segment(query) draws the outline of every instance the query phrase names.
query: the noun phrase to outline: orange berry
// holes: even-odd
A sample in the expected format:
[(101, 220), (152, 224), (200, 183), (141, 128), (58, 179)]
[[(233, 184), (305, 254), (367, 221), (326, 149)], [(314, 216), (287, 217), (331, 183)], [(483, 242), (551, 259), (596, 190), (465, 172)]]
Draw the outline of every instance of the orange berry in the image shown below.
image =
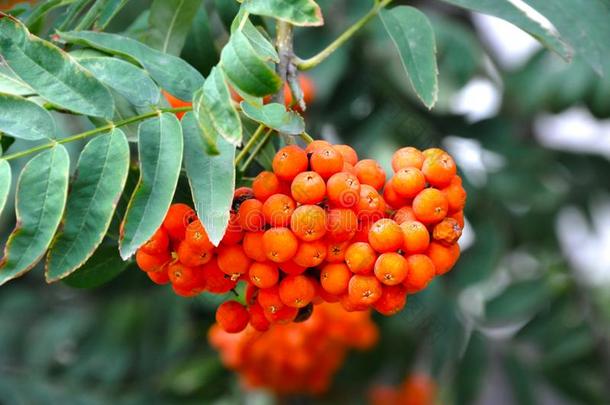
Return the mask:
[(234, 196), (233, 197), (234, 203), (238, 202), (239, 203), (249, 199), (254, 198), (254, 194), (252, 188), (244, 186), (241, 187), (237, 188), (236, 188), (234, 192)]
[[(364, 311), (368, 309), (370, 305), (362, 302), (358, 297), (354, 298), (348, 292), (340, 296), (340, 301), (339, 301), (344, 310), (348, 312)], [(348, 289), (349, 292), (349, 286)]]
[(265, 232), (263, 238), (263, 248), (268, 259), (277, 263), (282, 263), (291, 259), (295, 255), (298, 248), (298, 240), (289, 228), (279, 227), (277, 228), (272, 228), (266, 231)]
[(357, 173), (353, 165), (349, 163), (345, 162), (344, 161), (344, 165), (342, 171), (345, 172), (349, 173), (355, 176), (357, 176)]
[(213, 258), (201, 268), (202, 276), (206, 281), (206, 288), (210, 293), (219, 294), (225, 293), (235, 288), (237, 281), (235, 280), (231, 280), (230, 276), (221, 271), (218, 265), (217, 259)]
[(162, 227), (156, 231), (153, 235), (145, 244), (140, 247), (140, 251), (141, 250), (148, 254), (152, 255), (156, 255), (164, 253), (167, 253), (169, 246), (169, 237), (167, 231)]
[(178, 262), (174, 262), (168, 265), (168, 276), (172, 284), (178, 288), (184, 290), (190, 290), (196, 287), (204, 278), (200, 275), (202, 269), (195, 267), (186, 266)]
[(445, 218), (439, 223), (434, 226), (432, 235), (434, 240), (438, 241), (445, 244), (450, 245), (456, 243), (460, 237), (462, 233), (462, 229), (459, 224), (457, 220), (452, 218)]
[(355, 213), (351, 209), (335, 208), (328, 211), (327, 218), (327, 233), (329, 238), (335, 241), (345, 241), (351, 239), (357, 231), (358, 225), (358, 220)]
[(281, 192), (281, 184), (279, 179), (273, 172), (267, 171), (263, 171), (256, 176), (252, 183), (252, 188), (255, 198), (262, 202), (263, 202), (268, 198), (273, 195)]
[[(445, 153), (445, 151), (439, 148), (428, 148), (422, 152), (423, 157), (424, 155), (424, 160), (430, 157), (430, 158), (438, 156), (444, 153)], [(422, 165), (423, 167), (423, 162)]]
[(165, 264), (166, 264), (172, 259), (168, 252), (163, 253), (154, 255), (147, 253), (140, 248), (136, 253), (136, 262), (138, 266), (142, 271), (147, 272), (156, 272), (161, 270)]
[(265, 316), (269, 322), (276, 324), (287, 324), (294, 321), (297, 316), (299, 312), (299, 308), (292, 307), (285, 305), (275, 311), (264, 311)]
[(272, 163), (273, 170), (277, 177), (283, 180), (290, 181), (298, 174), (307, 170), (308, 164), (308, 160), (307, 155), (303, 149), (295, 145), (288, 145), (279, 150), (275, 156)]
[(350, 241), (343, 241), (339, 242), (331, 240), (325, 241), (327, 248), (326, 261), (330, 263), (344, 262), (346, 250), (349, 245)]
[(147, 275), (155, 284), (162, 285), (168, 284), (170, 282), (169, 277), (167, 271), (167, 267), (165, 267), (164, 270), (149, 272), (146, 273)]
[(260, 332), (264, 332), (268, 330), (270, 326), (270, 322), (266, 318), (262, 306), (256, 302), (250, 305), (248, 309), (250, 314), (250, 325), (256, 330)]
[(240, 242), (243, 239), (244, 233), (239, 222), (239, 217), (235, 212), (231, 211), (229, 221), (223, 237), (221, 243), (225, 245), (236, 244)]
[(356, 274), (351, 277), (348, 286), (348, 294), (355, 304), (371, 305), (377, 301), (381, 297), (382, 291), (382, 285), (376, 277), (372, 275), (362, 275)]
[(422, 171), (425, 176), (427, 181), (432, 185), (436, 187), (446, 187), (451, 183), (451, 179), (456, 175), (457, 168), (455, 162), (449, 154), (444, 152), (442, 153), (433, 155), (425, 159), (422, 167)]
[(262, 248), (264, 232), (247, 232), (244, 237), (242, 245), (244, 252), (249, 258), (258, 262), (263, 262), (267, 261), (266, 255)]
[[(315, 97), (315, 87), (313, 82), (311, 78), (304, 74), (300, 74), (298, 78), (300, 87), (302, 91), (303, 95), (303, 100), (306, 105), (312, 103)], [(285, 84), (283, 89), (284, 93), (284, 102), (286, 107), (297, 111), (301, 111), (301, 107), (297, 104), (293, 105), (292, 93), (288, 84)]]
[(365, 159), (358, 162), (354, 167), (356, 171), (359, 180), (361, 184), (366, 184), (371, 186), (377, 190), (379, 190), (384, 186), (386, 178), (386, 174), (382, 168), (375, 160), (369, 159)]
[(291, 229), (298, 238), (304, 241), (312, 241), (320, 239), (325, 235), (327, 218), (326, 212), (321, 207), (314, 205), (303, 205), (297, 208), (296, 208), (292, 215), (290, 225)]
[(247, 273), (251, 263), (251, 259), (246, 255), (241, 245), (231, 245), (225, 246), (221, 245), (217, 250), (217, 263), (222, 272), (230, 276), (232, 280), (237, 280), (240, 275)]
[(345, 263), (354, 274), (369, 274), (373, 269), (377, 258), (377, 254), (370, 244), (365, 242), (357, 242), (350, 245), (345, 252)]
[(447, 215), (448, 209), (448, 203), (444, 194), (439, 190), (432, 188), (427, 188), (420, 192), (413, 201), (412, 208), (417, 219), (424, 224), (428, 224), (440, 222)]
[(242, 229), (251, 232), (261, 231), (265, 225), (265, 220), (263, 212), (263, 203), (256, 199), (249, 199), (243, 202), (242, 202), (239, 208), (238, 215), (239, 223)]
[(327, 141), (323, 140), (315, 140), (308, 144), (305, 150), (306, 154), (310, 154), (314, 152), (316, 150), (325, 147), (333, 146)]
[(192, 219), (196, 217), (195, 211), (186, 204), (179, 203), (171, 205), (167, 213), (163, 222), (163, 226), (173, 240), (180, 240), (184, 239), (186, 228)]
[[(193, 103), (184, 101), (176, 97), (164, 90), (162, 90), (162, 93), (164, 97), (170, 105), (172, 108), (189, 107), (193, 105), (191, 104)], [(178, 119), (181, 120), (185, 113), (186, 112), (177, 112), (175, 114)]]
[(262, 289), (267, 288), (274, 286), (278, 282), (279, 278), (279, 272), (277, 264), (270, 262), (266, 262), (262, 263), (258, 262), (251, 263), (249, 270), (249, 277), (252, 283), (256, 286)]
[(313, 151), (310, 158), (310, 163), (312, 170), (318, 173), (323, 179), (327, 179), (334, 174), (340, 172), (343, 167), (343, 158), (341, 154), (331, 146), (323, 146)]
[(354, 242), (364, 242), (368, 243), (368, 234), (374, 222), (377, 222), (366, 219), (361, 219), (359, 223), (358, 229), (351, 241)]
[(373, 224), (369, 231), (368, 240), (373, 249), (381, 253), (388, 252), (392, 252), (402, 248), (404, 244), (404, 239), (401, 227), (394, 221), (386, 218), (385, 218), (377, 221)]
[(295, 208), (295, 202), (289, 196), (282, 194), (275, 194), (267, 199), (263, 205), (262, 209), (265, 221), (268, 225), (275, 226), (288, 226), (290, 223), (290, 219)]
[(250, 315), (246, 307), (235, 301), (226, 301), (217, 308), (215, 316), (216, 322), (228, 333), (238, 333), (245, 329), (248, 324), (250, 319)]
[(391, 181), (394, 191), (403, 198), (413, 198), (426, 187), (426, 179), (423, 173), (418, 168), (402, 168), (396, 172)]
[(420, 222), (407, 220), (400, 225), (403, 233), (404, 243), (403, 249), (409, 254), (425, 252), (429, 245), (430, 241), (430, 235), (426, 227)]
[(316, 204), (320, 202), (324, 199), (326, 192), (326, 185), (322, 177), (318, 173), (311, 171), (307, 171), (298, 174), (293, 180), (291, 184), (291, 194), (294, 200), (302, 204)]
[(414, 293), (422, 290), (427, 287), (427, 286), (436, 274), (435, 266), (431, 259), (426, 254), (416, 254), (407, 257), (407, 261), (409, 265), (409, 271), (403, 284), (406, 286), (409, 293)]
[(355, 175), (344, 172), (340, 172), (333, 175), (328, 179), (326, 187), (329, 201), (336, 206), (346, 208), (352, 208), (357, 206), (360, 198), (360, 183)]
[(176, 295), (186, 298), (194, 297), (202, 292), (202, 290), (192, 288), (188, 289), (186, 288), (182, 288), (176, 285), (172, 284), (172, 289)]
[(356, 209), (359, 219), (366, 219), (371, 221), (375, 221), (384, 217), (386, 206), (384, 199), (380, 195), (372, 186), (365, 184), (361, 184), (360, 191), (360, 197)]
[(415, 215), (411, 206), (403, 206), (394, 213), (393, 218), (398, 224), (401, 224), (406, 221), (415, 221), (416, 219)]
[(409, 269), (407, 260), (400, 254), (393, 252), (388, 252), (380, 255), (375, 262), (374, 269), (375, 276), (385, 285), (396, 285), (402, 283), (407, 276)]
[(262, 289), (259, 290), (257, 300), (266, 313), (268, 312), (272, 313), (276, 312), (282, 308), (284, 304), (280, 298), (279, 291), (279, 286), (280, 285), (276, 284), (271, 287)]
[(289, 307), (298, 308), (302, 308), (308, 305), (312, 301), (316, 294), (315, 285), (310, 278), (304, 275), (292, 275), (284, 278), (279, 285), (279, 295), (282, 302)]
[(340, 295), (347, 291), (349, 281), (352, 275), (349, 268), (343, 263), (330, 263), (323, 267), (320, 274), (320, 283), (323, 289), (327, 292), (334, 295)]
[(402, 284), (392, 286), (384, 285), (380, 299), (373, 304), (373, 307), (381, 314), (387, 316), (395, 315), (405, 307), (407, 300), (407, 293), (406, 289)]
[(333, 145), (334, 149), (338, 151), (342, 156), (344, 162), (349, 164), (353, 166), (357, 164), (358, 160), (358, 156), (356, 152), (351, 146), (343, 144), (338, 144), (340, 145)]
[(459, 211), (449, 215), (448, 217), (455, 219), (458, 223), (458, 224), (463, 230), (464, 226), (464, 215), (463, 211)]
[(436, 275), (441, 275), (447, 273), (456, 263), (460, 255), (460, 249), (458, 243), (448, 246), (446, 246), (437, 242), (431, 242), (427, 252), (427, 254), (433, 263), (436, 271)]
[(404, 147), (394, 152), (392, 159), (392, 167), (395, 173), (401, 169), (411, 167), (414, 168), (421, 169), (425, 158), (422, 152), (417, 149), (413, 147)]
[(193, 267), (197, 266), (201, 266), (205, 264), (211, 260), (213, 256), (213, 252), (212, 249), (203, 249), (192, 245), (185, 240), (180, 243), (178, 247), (177, 253), (179, 261), (184, 265)]
[(461, 178), (458, 176), (454, 176), (449, 185), (442, 190), (446, 197), (448, 202), (449, 212), (454, 213), (460, 211), (462, 211), (465, 206), (467, 196), (466, 192), (462, 186)]
[(383, 198), (387, 205), (393, 208), (398, 208), (402, 206), (406, 205), (410, 203), (409, 199), (401, 196), (396, 192), (393, 181), (389, 181), (385, 186), (383, 192)]
[(293, 261), (298, 265), (306, 268), (318, 266), (324, 260), (326, 256), (327, 250), (326, 244), (320, 240), (309, 242), (301, 242), (294, 257), (293, 256)]
[(203, 225), (199, 219), (196, 219), (187, 226), (185, 233), (185, 241), (191, 245), (198, 248), (205, 250), (212, 250), (215, 246), (211, 242), (205, 229)]
[(296, 275), (301, 274), (307, 270), (307, 268), (302, 266), (300, 266), (293, 261), (294, 260), (289, 260), (289, 261), (281, 263), (279, 263), (280, 270), (284, 273), (290, 275)]

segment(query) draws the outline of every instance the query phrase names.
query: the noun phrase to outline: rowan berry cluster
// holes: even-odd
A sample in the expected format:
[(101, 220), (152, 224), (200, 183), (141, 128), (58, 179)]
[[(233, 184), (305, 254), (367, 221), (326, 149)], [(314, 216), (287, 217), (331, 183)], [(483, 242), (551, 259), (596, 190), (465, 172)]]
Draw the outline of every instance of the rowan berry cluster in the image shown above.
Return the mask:
[(392, 159), (393, 176), (386, 182), (386, 172), (372, 159), (359, 160), (355, 151), (347, 145), (332, 145), (324, 141), (314, 141), (304, 149), (291, 144), (278, 151), (272, 162), (273, 171), (263, 171), (254, 180), (251, 187), (236, 189), (228, 230), (217, 249), (210, 242), (203, 226), (191, 208), (180, 203), (172, 206), (161, 228), (137, 253), (137, 262), (153, 281), (160, 283), (170, 281), (177, 294), (189, 296), (203, 292), (224, 293), (233, 289), (240, 280), (247, 283), (245, 306), (233, 300), (219, 306), (216, 316), (218, 323), (230, 332), (240, 332), (250, 323), (256, 330), (267, 330), (270, 324), (306, 319), (317, 302), (339, 302), (348, 312), (373, 308), (385, 315), (395, 314), (405, 306), (407, 296), (425, 288), (434, 277), (448, 272), (458, 259), (460, 251), (457, 241), (461, 235), (466, 195), (452, 157), (440, 149), (419, 150), (409, 146), (396, 151)]
[(370, 348), (375, 344), (378, 338), (378, 329), (371, 319), (369, 311), (348, 313), (338, 303), (332, 304), (325, 303), (317, 306), (316, 310), (306, 322), (278, 325), (263, 334), (250, 326), (239, 334), (228, 334), (218, 323), (210, 329), (208, 337), (211, 345), (219, 350), (222, 363), (239, 374), (243, 385), (247, 388), (265, 388), (280, 394), (318, 394), (327, 390), (335, 373), (342, 364), (348, 350), (352, 348), (362, 350)]
[(416, 373), (406, 377), (404, 381), (398, 387), (379, 385), (372, 387), (368, 394), (370, 405), (431, 405), (438, 404), (437, 386), (434, 380), (426, 374), (420, 373)]

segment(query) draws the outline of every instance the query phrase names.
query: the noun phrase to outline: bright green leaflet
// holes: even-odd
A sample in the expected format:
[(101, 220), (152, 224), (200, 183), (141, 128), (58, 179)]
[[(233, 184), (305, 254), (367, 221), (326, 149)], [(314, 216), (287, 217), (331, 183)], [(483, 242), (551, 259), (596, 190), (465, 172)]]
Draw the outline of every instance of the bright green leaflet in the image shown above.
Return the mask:
[(27, 83), (34, 91), (47, 100), (63, 108), (82, 114), (106, 118), (112, 118), (113, 102), (109, 92), (96, 78), (78, 64), (67, 54), (55, 45), (29, 34), (25, 26), (13, 18), (1, 18), (0, 23), (0, 52), (8, 65), (20, 79)]
[[(564, 59), (568, 60), (572, 57), (572, 52), (568, 45), (560, 38), (558, 34), (549, 29), (544, 27), (538, 22), (530, 18), (525, 12), (509, 1), (503, 0), (442, 0), (448, 3), (474, 11), (498, 17), (507, 21), (515, 25), (528, 33), (534, 37), (546, 47), (560, 55)], [(556, 0), (548, 0), (551, 2)]]
[(203, 85), (204, 78), (199, 72), (182, 59), (172, 55), (165, 54), (133, 39), (116, 34), (88, 31), (58, 33), (61, 38), (69, 42), (89, 46), (110, 53), (125, 57), (138, 62), (161, 87), (180, 99), (187, 101), (191, 100), (194, 92)]
[(45, 253), (60, 222), (66, 202), (69, 172), (69, 157), (64, 145), (58, 145), (41, 153), (29, 161), (22, 171), (17, 184), (16, 195), (16, 207), (17, 225), (14, 231), (10, 235), (5, 248), (5, 253), (0, 265), (0, 285), (23, 274), (35, 266)]
[(298, 114), (292, 111), (287, 111), (284, 105), (276, 103), (271, 103), (260, 107), (251, 105), (245, 101), (241, 103), (242, 111), (247, 117), (279, 132), (294, 135), (299, 135), (305, 131), (305, 124), (303, 118)]
[(266, 62), (258, 55), (246, 36), (240, 31), (236, 31), (231, 37), (230, 41), (224, 48), (221, 54), (221, 64), (224, 71), (231, 81), (237, 85), (242, 90), (251, 95), (262, 97), (267, 95), (276, 93), (281, 88), (282, 84), (281, 78), (278, 76), (272, 66)]
[(77, 164), (76, 177), (71, 185), (71, 191), (68, 197), (63, 228), (55, 237), (51, 245), (46, 262), (46, 278), (48, 282), (56, 281), (67, 276), (86, 262), (102, 241), (109, 226), (117, 203), (125, 184), (129, 167), (129, 146), (124, 133), (119, 129), (115, 129), (111, 134), (99, 136), (88, 143), (83, 150)]
[(111, 246), (102, 246), (88, 259), (86, 263), (67, 277), (63, 279), (63, 282), (73, 288), (96, 288), (108, 282), (116, 277), (129, 266), (129, 262), (123, 261), (118, 252), (116, 244)]
[(380, 16), (400, 55), (404, 67), (411, 83), (416, 93), (426, 106), (430, 109), (435, 104), (438, 96), (438, 70), (436, 62), (436, 46), (433, 28), (425, 15), (414, 7), (400, 6), (389, 10), (381, 10)]
[(37, 104), (22, 97), (0, 93), (0, 130), (14, 137), (26, 140), (34, 140), (46, 138), (53, 138), (55, 134), (56, 128), (54, 120), (49, 112)]
[(243, 7), (252, 14), (263, 15), (285, 21), (298, 26), (320, 26), (324, 23), (320, 7), (312, 0), (244, 0)]
[[(249, 41), (256, 53), (265, 60), (269, 60), (278, 63), (279, 61), (279, 56), (275, 48), (268, 38), (248, 19), (241, 30)], [(236, 19), (236, 24), (240, 19)]]
[(222, 71), (218, 68), (214, 67), (205, 81), (201, 95), (195, 101), (194, 110), (200, 124), (204, 120), (219, 134), (226, 140), (231, 143), (237, 145), (241, 144), (242, 136), (242, 127), (240, 118), (236, 110), (233, 106), (231, 96), (227, 85), (224, 79)]
[(149, 29), (147, 39), (147, 43), (154, 48), (166, 53), (174, 55), (179, 55), (183, 47), (192, 22), (201, 3), (201, 0), (154, 0), (150, 10), (149, 21)]
[(88, 57), (78, 60), (81, 65), (92, 72), (100, 81), (122, 95), (135, 106), (143, 107), (158, 104), (160, 96), (160, 90), (154, 82), (146, 72), (128, 62), (116, 58), (100, 57)]
[(190, 187), (198, 216), (204, 225), (210, 239), (214, 245), (218, 245), (224, 234), (228, 224), (235, 183), (235, 169), (234, 165), (235, 151), (235, 146), (220, 138), (218, 140), (219, 155), (213, 156), (205, 153), (207, 147), (199, 134), (196, 120), (194, 114), (189, 112), (182, 118), (182, 123), (185, 141), (184, 160)]
[(16, 95), (26, 95), (35, 94), (34, 90), (25, 83), (15, 76), (13, 72), (5, 66), (0, 66), (0, 92)]
[(139, 135), (138, 150), (140, 162), (140, 180), (130, 200), (124, 220), (124, 231), (119, 244), (121, 256), (125, 260), (133, 255), (137, 249), (151, 237), (162, 223), (171, 203), (177, 183), (181, 168), (183, 148), (183, 139), (180, 123), (174, 114), (164, 113), (158, 117), (142, 122), (139, 128)]
[(1, 214), (5, 206), (7, 200), (11, 185), (12, 181), (12, 175), (11, 168), (7, 160), (0, 160), (0, 214)]

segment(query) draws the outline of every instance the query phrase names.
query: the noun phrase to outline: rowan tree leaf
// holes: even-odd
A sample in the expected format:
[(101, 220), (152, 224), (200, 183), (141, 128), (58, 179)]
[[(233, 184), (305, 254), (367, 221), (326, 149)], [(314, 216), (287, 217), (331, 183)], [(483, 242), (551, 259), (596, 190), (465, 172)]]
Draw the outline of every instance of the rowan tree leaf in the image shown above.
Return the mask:
[(284, 105), (277, 103), (272, 103), (258, 107), (242, 101), (241, 105), (243, 113), (249, 118), (268, 127), (280, 132), (293, 135), (297, 135), (302, 134), (305, 130), (305, 124), (303, 118), (297, 113), (293, 111), (287, 111)]
[(118, 128), (106, 135), (101, 135), (89, 142), (82, 151), (76, 169), (76, 176), (71, 186), (61, 231), (57, 233), (50, 247), (46, 262), (46, 278), (48, 282), (53, 282), (65, 277), (85, 263), (101, 243), (110, 224), (116, 205), (124, 187), (129, 167), (129, 145), (123, 132)]
[(130, 0), (105, 0), (105, 2), (94, 25), (95, 30), (100, 31), (104, 29), (109, 23), (119, 12), (127, 3)]
[(0, 130), (14, 137), (26, 140), (34, 140), (46, 138), (54, 138), (56, 129), (54, 119), (48, 111), (34, 102), (18, 96), (0, 93)]
[(10, 165), (6, 160), (1, 159), (0, 162), (0, 214), (1, 214), (6, 204), (12, 182), (12, 173)]
[(48, 150), (41, 153), (30, 160), (23, 169), (18, 179), (16, 191), (16, 210), (17, 224), (7, 241), (5, 248), (4, 256), (0, 262), (0, 285), (25, 273), (35, 266), (45, 253), (60, 222), (65, 205), (68, 185), (69, 167), (69, 156), (64, 146), (59, 144)]
[(184, 135), (184, 162), (191, 191), (198, 216), (204, 225), (211, 242), (215, 245), (219, 244), (226, 230), (228, 224), (235, 183), (235, 169), (234, 165), (235, 153), (235, 146), (222, 138), (218, 139), (217, 146), (219, 151), (218, 155), (209, 155), (206, 151), (206, 145), (199, 133), (199, 129), (195, 115), (189, 111), (182, 119), (182, 124)]
[(0, 92), (15, 95), (29, 95), (35, 93), (33, 89), (15, 75), (8, 67), (0, 65)]
[(178, 57), (161, 52), (131, 38), (116, 34), (88, 31), (72, 31), (57, 34), (64, 40), (68, 42), (84, 45), (126, 58), (140, 64), (161, 87), (173, 95), (183, 100), (188, 101), (192, 100), (193, 93), (203, 85), (204, 78), (200, 73), (186, 62)]
[(43, 98), (63, 108), (82, 114), (106, 118), (112, 118), (113, 101), (107, 88), (91, 74), (82, 67), (68, 54), (51, 43), (31, 35), (24, 25), (12, 17), (1, 14), (6, 18), (0, 18), (0, 53), (13, 72)]
[(151, 237), (162, 223), (171, 203), (176, 187), (182, 163), (183, 145), (182, 131), (178, 120), (174, 114), (164, 113), (158, 117), (144, 121), (139, 125), (138, 144), (138, 151), (140, 163), (140, 180), (130, 199), (125, 217), (123, 221), (123, 231), (119, 243), (120, 254), (123, 259), (127, 259), (133, 255), (137, 249)]
[(243, 0), (243, 7), (251, 14), (261, 15), (270, 17), (285, 21), (297, 26), (321, 26), (324, 22), (321, 10), (319, 6), (314, 0)]
[(418, 96), (428, 108), (432, 108), (436, 102), (438, 95), (438, 70), (436, 60), (436, 46), (433, 28), (425, 15), (414, 7), (404, 6), (399, 6), (389, 10), (382, 10), (379, 15), (386, 29), (397, 49), (412, 86)]
[(116, 277), (129, 266), (129, 262), (122, 259), (119, 254), (117, 245), (109, 245), (107, 246), (102, 246), (96, 250), (94, 254), (88, 259), (86, 263), (62, 280), (63, 282), (73, 288), (96, 288), (110, 281)]
[(154, 0), (150, 9), (149, 22), (149, 29), (147, 39), (147, 43), (154, 48), (166, 53), (174, 55), (179, 55), (183, 47), (192, 22), (201, 4), (201, 0)]

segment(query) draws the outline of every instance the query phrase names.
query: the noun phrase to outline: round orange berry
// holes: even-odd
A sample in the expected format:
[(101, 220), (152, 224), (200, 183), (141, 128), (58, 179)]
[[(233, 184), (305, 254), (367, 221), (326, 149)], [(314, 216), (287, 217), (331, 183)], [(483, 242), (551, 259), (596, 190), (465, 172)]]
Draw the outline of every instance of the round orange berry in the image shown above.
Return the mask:
[(376, 189), (369, 185), (365, 184), (361, 184), (360, 191), (360, 197), (356, 209), (359, 219), (364, 219), (374, 221), (384, 217), (386, 208), (385, 202)]
[(370, 244), (365, 242), (355, 242), (348, 247), (345, 253), (345, 263), (354, 274), (369, 274), (373, 269), (377, 258), (377, 254)]
[(326, 185), (323, 178), (318, 173), (311, 171), (307, 171), (298, 174), (293, 180), (291, 184), (291, 194), (294, 200), (302, 204), (316, 204), (322, 201), (326, 194)]
[(288, 145), (279, 150), (275, 156), (272, 163), (273, 170), (277, 177), (283, 180), (290, 181), (298, 174), (307, 170), (308, 164), (308, 160), (306, 152), (296, 145)]
[(153, 255), (167, 253), (169, 246), (169, 237), (167, 231), (162, 227), (156, 231), (153, 235), (145, 244), (140, 247), (140, 251), (141, 250), (148, 254)]
[(243, 238), (244, 234), (243, 230), (240, 225), (238, 216), (235, 212), (231, 211), (228, 224), (222, 239), (221, 242), (222, 244), (227, 245), (239, 243)]
[(448, 246), (446, 246), (437, 242), (431, 242), (427, 252), (428, 257), (432, 260), (436, 271), (436, 275), (441, 275), (447, 273), (456, 263), (460, 255), (460, 249), (458, 243)]
[(277, 263), (282, 263), (291, 259), (295, 255), (298, 248), (298, 240), (290, 229), (282, 227), (278, 227), (266, 230), (263, 237), (263, 248), (268, 259)]
[(330, 263), (344, 262), (346, 250), (350, 243), (349, 241), (342, 241), (340, 242), (331, 240), (327, 240), (325, 243), (327, 247), (326, 261)]
[(328, 211), (327, 218), (327, 233), (329, 238), (336, 241), (345, 241), (351, 239), (357, 231), (358, 224), (358, 220), (355, 213), (351, 209), (335, 208)]
[(384, 218), (375, 222), (369, 230), (368, 240), (373, 249), (381, 253), (388, 252), (392, 252), (402, 248), (404, 244), (404, 239), (401, 227), (394, 221), (390, 219)]
[(250, 319), (250, 315), (246, 308), (246, 307), (235, 301), (227, 301), (218, 306), (215, 316), (216, 322), (228, 333), (238, 333), (245, 329)]
[(222, 272), (230, 276), (232, 280), (237, 280), (241, 275), (247, 273), (251, 263), (251, 259), (246, 255), (241, 245), (231, 245), (225, 246), (221, 245), (217, 250), (217, 263)]
[(403, 233), (404, 243), (403, 249), (409, 254), (425, 252), (429, 245), (430, 239), (430, 235), (426, 227), (421, 222), (408, 220), (400, 224)]
[(185, 233), (185, 241), (191, 245), (198, 248), (205, 250), (210, 250), (214, 248), (214, 246), (209, 239), (208, 235), (203, 225), (199, 219), (196, 219), (187, 226)]
[(422, 172), (418, 169), (409, 167), (410, 168), (403, 168), (397, 171), (391, 181), (394, 189), (399, 196), (406, 198), (413, 198), (426, 187), (426, 179)]
[(365, 159), (358, 162), (354, 167), (356, 171), (359, 180), (361, 184), (366, 184), (371, 186), (377, 190), (379, 190), (384, 186), (386, 178), (386, 174), (379, 164), (375, 160), (369, 159)]
[(333, 145), (334, 149), (338, 151), (342, 156), (344, 162), (349, 164), (353, 166), (357, 164), (358, 160), (358, 156), (356, 152), (351, 146), (343, 144), (338, 144), (340, 145)]
[(425, 158), (421, 151), (413, 147), (404, 147), (394, 152), (392, 159), (392, 167), (395, 173), (401, 169), (411, 167), (414, 168), (421, 169)]
[(264, 232), (249, 232), (245, 233), (243, 240), (242, 246), (244, 252), (249, 258), (258, 262), (263, 262), (267, 261), (266, 255), (262, 248)]
[(265, 220), (263, 212), (263, 203), (256, 199), (249, 199), (243, 202), (242, 202), (239, 208), (238, 215), (239, 223), (242, 229), (247, 231), (254, 232), (262, 230), (265, 225)]
[(192, 219), (196, 217), (195, 211), (186, 204), (179, 203), (171, 205), (167, 213), (163, 222), (163, 226), (173, 240), (180, 240), (184, 239), (186, 228)]
[(256, 330), (260, 332), (264, 332), (268, 330), (270, 326), (270, 323), (265, 316), (264, 311), (261, 305), (256, 302), (249, 306), (248, 310), (250, 314), (250, 325)]
[(302, 308), (308, 305), (312, 301), (316, 294), (315, 284), (313, 282), (310, 278), (304, 275), (292, 275), (284, 278), (279, 285), (279, 295), (282, 302), (289, 307), (298, 308)]
[(462, 229), (459, 224), (457, 220), (452, 218), (445, 218), (439, 223), (434, 226), (432, 234), (434, 240), (438, 241), (445, 244), (450, 245), (456, 243), (460, 237), (462, 233)]
[(411, 206), (403, 206), (394, 213), (393, 218), (398, 224), (401, 224), (406, 221), (412, 221), (416, 220), (416, 219), (415, 215)]
[(347, 208), (352, 208), (357, 206), (360, 198), (360, 183), (355, 175), (345, 172), (339, 172), (330, 177), (327, 182), (327, 192), (330, 203), (338, 207)]
[(323, 289), (327, 292), (334, 295), (340, 295), (347, 291), (348, 285), (352, 274), (346, 264), (342, 263), (330, 263), (323, 267), (320, 274), (320, 283)]
[(386, 285), (396, 285), (402, 283), (407, 276), (409, 269), (407, 260), (400, 254), (393, 252), (388, 252), (380, 255), (377, 259), (374, 266), (374, 272), (379, 281)]
[(159, 254), (152, 255), (147, 253), (140, 248), (136, 253), (136, 262), (138, 266), (142, 271), (147, 272), (156, 272), (161, 270), (171, 259), (169, 252), (166, 252)]
[(413, 201), (412, 208), (417, 219), (424, 224), (430, 224), (440, 222), (447, 215), (448, 209), (448, 203), (444, 194), (439, 190), (432, 188), (427, 188), (420, 192)]
[(415, 254), (407, 257), (407, 261), (409, 265), (409, 271), (403, 283), (406, 286), (409, 293), (414, 293), (422, 290), (427, 287), (427, 286), (436, 274), (435, 266), (431, 259), (426, 254)]
[(322, 238), (326, 232), (326, 226), (327, 216), (325, 211), (321, 207), (314, 205), (303, 205), (297, 208), (296, 208), (292, 215), (290, 225), (291, 229), (298, 238), (304, 241), (313, 241)]
[(216, 258), (214, 258), (201, 267), (202, 276), (206, 281), (206, 288), (210, 293), (219, 294), (225, 293), (235, 288), (237, 281), (235, 280), (231, 280), (230, 276), (226, 274), (218, 267), (218, 263)]
[(263, 171), (256, 176), (252, 183), (252, 188), (255, 198), (263, 202), (268, 198), (273, 195), (281, 192), (281, 184), (279, 179), (273, 172), (267, 171)]
[(310, 163), (312, 170), (318, 173), (323, 179), (327, 179), (334, 174), (340, 172), (343, 167), (343, 158), (341, 154), (331, 146), (323, 146), (313, 151), (310, 158)]
[(295, 209), (295, 202), (289, 196), (282, 194), (275, 194), (267, 199), (263, 205), (262, 209), (265, 220), (266, 223), (271, 226), (288, 226), (290, 223), (290, 218)]
[(380, 299), (373, 304), (376, 311), (383, 315), (388, 316), (394, 315), (401, 311), (405, 307), (407, 300), (407, 293), (406, 288), (402, 284), (392, 286), (384, 285)]
[(312, 153), (316, 150), (325, 147), (333, 146), (327, 141), (323, 140), (314, 140), (307, 145), (305, 151), (308, 155)]
[(271, 287), (277, 284), (279, 277), (279, 272), (277, 264), (270, 262), (266, 262), (262, 263), (258, 262), (251, 263), (249, 270), (249, 277), (251, 282), (256, 286), (262, 289)]
[(410, 203), (409, 199), (401, 196), (396, 192), (393, 181), (389, 181), (385, 186), (383, 192), (383, 198), (387, 205), (395, 209), (406, 205)]
[(449, 154), (442, 152), (444, 153), (436, 154), (425, 158), (422, 168), (422, 171), (425, 176), (427, 181), (432, 185), (436, 187), (446, 187), (451, 183), (451, 179), (456, 175), (457, 168), (455, 162)]
[(181, 242), (178, 246), (177, 253), (179, 261), (184, 265), (193, 267), (197, 266), (201, 266), (205, 264), (211, 260), (213, 256), (213, 252), (212, 249), (203, 249), (192, 245), (185, 240)]
[(284, 273), (290, 275), (296, 275), (301, 274), (307, 270), (307, 268), (302, 266), (300, 266), (293, 261), (294, 260), (290, 260), (282, 263), (279, 263), (280, 270)]
[(318, 266), (325, 259), (327, 252), (327, 248), (325, 243), (320, 240), (309, 242), (301, 242), (294, 257), (293, 256), (293, 261), (298, 265), (306, 268)]
[(461, 177), (457, 176), (454, 176), (451, 181), (449, 185), (442, 190), (446, 197), (448, 202), (449, 212), (454, 213), (463, 210), (465, 206), (467, 194), (462, 185)]
[(381, 297), (382, 291), (382, 285), (378, 279), (373, 275), (365, 275), (355, 274), (350, 279), (348, 286), (348, 294), (355, 304), (371, 305), (377, 301)]

